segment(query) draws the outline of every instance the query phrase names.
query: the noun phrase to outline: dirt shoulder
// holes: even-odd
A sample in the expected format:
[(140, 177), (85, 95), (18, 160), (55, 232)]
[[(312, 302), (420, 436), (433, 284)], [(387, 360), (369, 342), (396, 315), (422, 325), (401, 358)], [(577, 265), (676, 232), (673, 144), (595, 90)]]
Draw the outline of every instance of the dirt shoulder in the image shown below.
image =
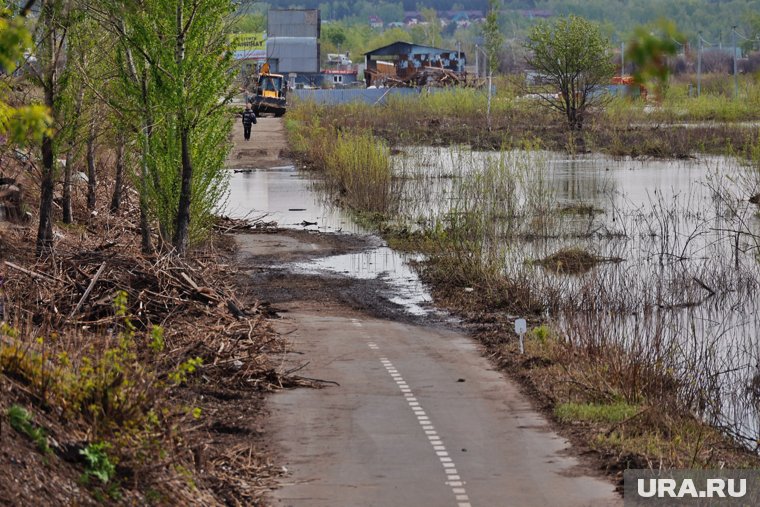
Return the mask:
[(234, 169), (267, 168), (283, 165), (290, 163), (288, 159), (290, 155), (284, 134), (284, 123), (280, 118), (261, 117), (252, 128), (252, 138), (249, 142), (244, 140), (242, 124), (238, 118), (234, 124), (232, 138), (233, 146), (227, 161), (227, 167)]

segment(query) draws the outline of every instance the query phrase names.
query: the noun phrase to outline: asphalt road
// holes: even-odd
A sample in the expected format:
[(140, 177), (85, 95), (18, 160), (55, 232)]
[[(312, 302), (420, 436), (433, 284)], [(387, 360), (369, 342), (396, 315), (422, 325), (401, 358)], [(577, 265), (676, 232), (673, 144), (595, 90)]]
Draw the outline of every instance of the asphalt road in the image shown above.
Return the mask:
[(298, 374), (338, 382), (319, 390), (301, 389), (274, 394), (270, 401), (275, 439), (291, 473), (273, 494), (273, 504), (287, 506), (474, 506), (563, 506), (618, 505), (622, 503), (609, 482), (588, 476), (568, 450), (568, 444), (554, 433), (511, 382), (494, 370), (469, 338), (443, 330), (338, 313), (335, 309), (301, 312), (296, 309), (281, 326), (297, 330), (291, 334), (296, 347), (310, 363)]
[[(299, 507), (386, 506), (436, 507), (441, 506), (469, 507), (598, 506), (623, 504), (610, 482), (592, 475), (574, 457), (568, 443), (548, 428), (547, 423), (510, 380), (495, 370), (470, 338), (442, 328), (374, 318), (337, 298), (322, 297), (313, 278), (307, 281), (286, 273), (290, 288), (303, 295), (277, 306), (288, 310), (277, 326), (292, 339), (295, 353), (285, 357), (285, 368), (306, 364), (297, 374), (335, 382), (320, 389), (301, 389), (278, 392), (270, 397), (270, 437), (281, 462), (289, 470), (268, 500), (274, 505)], [(289, 164), (281, 119), (263, 118), (254, 128), (252, 141), (244, 143), (239, 121), (233, 135), (235, 146), (228, 162), (231, 167), (266, 168)], [(260, 256), (285, 262), (291, 257), (328, 255), (339, 239), (331, 235), (328, 244), (319, 245), (320, 236), (268, 235), (245, 236), (240, 242), (242, 256)], [(315, 282), (328, 296), (330, 284), (327, 279)]]

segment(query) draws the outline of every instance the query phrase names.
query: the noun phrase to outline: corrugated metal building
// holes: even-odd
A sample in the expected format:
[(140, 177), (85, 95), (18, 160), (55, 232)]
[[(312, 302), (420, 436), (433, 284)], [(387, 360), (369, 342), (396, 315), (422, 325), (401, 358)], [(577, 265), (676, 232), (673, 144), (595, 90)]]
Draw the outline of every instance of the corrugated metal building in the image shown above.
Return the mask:
[(321, 20), (319, 10), (268, 10), (268, 17), (267, 58), (273, 72), (284, 74), (307, 74), (319, 72), (319, 60), (320, 50), (319, 41)]
[(271, 37), (294, 37), (319, 38), (321, 21), (320, 18), (320, 11), (315, 9), (310, 10), (288, 9), (282, 10), (268, 10), (268, 35)]

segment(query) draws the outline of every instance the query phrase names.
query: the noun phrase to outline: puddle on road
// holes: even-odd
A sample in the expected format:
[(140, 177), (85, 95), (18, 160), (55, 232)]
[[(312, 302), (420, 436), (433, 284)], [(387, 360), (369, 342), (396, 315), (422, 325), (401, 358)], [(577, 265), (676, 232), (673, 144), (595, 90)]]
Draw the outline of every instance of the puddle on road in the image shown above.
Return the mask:
[(402, 256), (387, 246), (382, 246), (365, 252), (320, 258), (309, 262), (294, 264), (296, 272), (306, 274), (333, 273), (342, 274), (356, 279), (367, 280), (381, 280), (387, 283), (388, 289), (381, 294), (390, 301), (403, 307), (408, 313), (418, 316), (430, 314), (432, 301), (424, 286), (414, 270), (409, 266), (408, 262), (421, 259), (421, 257)]
[(266, 220), (276, 221), (280, 227), (304, 230), (317, 230), (325, 232), (344, 232), (358, 234), (370, 233), (354, 223), (348, 215), (335, 207), (326, 207), (318, 195), (310, 189), (315, 181), (307, 173), (297, 171), (293, 165), (266, 169), (236, 169), (230, 179), (230, 190), (225, 213), (234, 218), (255, 217), (266, 215)]
[[(230, 177), (230, 193), (225, 213), (235, 218), (267, 216), (266, 220), (276, 221), (281, 228), (364, 235), (370, 235), (369, 231), (356, 224), (348, 214), (334, 206), (328, 206), (313, 189), (316, 180), (307, 173), (297, 171), (293, 165), (268, 169), (237, 170)], [(409, 262), (420, 260), (418, 256), (402, 255), (386, 246), (377, 237), (377, 242), (382, 245), (361, 252), (317, 258), (311, 261), (288, 264), (282, 266), (296, 273), (341, 275), (360, 280), (381, 280), (386, 286), (381, 295), (391, 302), (401, 306), (411, 315), (424, 316), (433, 312), (432, 299)]]

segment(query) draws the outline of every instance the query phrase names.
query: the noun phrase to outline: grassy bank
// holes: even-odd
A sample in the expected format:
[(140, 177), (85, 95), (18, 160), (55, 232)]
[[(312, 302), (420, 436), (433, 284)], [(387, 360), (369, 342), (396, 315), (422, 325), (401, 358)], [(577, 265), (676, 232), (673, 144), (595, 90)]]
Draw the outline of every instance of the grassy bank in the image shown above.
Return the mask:
[(509, 81), (499, 82), (492, 105), (491, 130), (486, 129), (487, 98), (484, 92), (471, 89), (457, 89), (433, 93), (421, 92), (419, 96), (392, 97), (384, 107), (355, 103), (321, 108), (313, 104), (300, 104), (289, 112), (289, 121), (317, 124), (325, 128), (339, 128), (351, 131), (370, 131), (391, 145), (438, 145), (465, 144), (485, 149), (518, 147), (528, 142), (546, 149), (579, 152), (590, 151), (638, 157), (687, 157), (696, 152), (724, 155), (729, 147), (737, 152), (748, 151), (758, 138), (758, 128), (737, 123), (758, 121), (760, 106), (760, 86), (748, 77), (743, 82), (743, 97), (739, 100), (733, 100), (722, 95), (705, 93), (701, 98), (689, 97), (687, 84), (673, 84), (660, 104), (614, 98), (603, 111), (593, 111), (581, 136), (569, 135), (560, 115), (541, 106), (540, 99), (522, 96), (523, 89)]
[[(389, 208), (371, 215), (388, 242), (397, 249), (425, 253), (428, 260), (418, 265), (422, 277), (432, 288), (436, 303), (473, 323), (491, 358), (527, 387), (579, 448), (589, 450), (612, 475), (625, 468), (671, 468), (756, 467), (760, 461), (746, 446), (746, 435), (737, 436), (713, 417), (720, 409), (713, 377), (725, 366), (716, 356), (714, 344), (686, 348), (679, 336), (698, 342), (693, 330), (678, 318), (676, 295), (702, 290), (690, 281), (708, 276), (707, 284), (729, 293), (740, 289), (746, 273), (731, 274), (730, 260), (720, 259), (696, 272), (685, 269), (679, 277), (648, 281), (639, 289), (647, 298), (639, 298), (625, 272), (591, 271), (598, 265), (613, 265), (621, 259), (601, 257), (580, 249), (563, 249), (527, 265), (516, 263), (512, 245), (567, 236), (570, 240), (589, 237), (566, 231), (567, 216), (595, 215), (593, 206), (559, 207), (551, 189), (542, 178), (541, 158), (524, 156), (546, 140), (516, 138), (502, 145), (529, 148), (523, 151), (500, 151), (481, 162), (452, 153), (454, 174), (437, 174), (437, 179), (452, 182), (446, 193), (448, 202), (445, 213), (425, 213), (437, 203), (427, 201), (424, 192), (419, 192), (418, 212), (402, 217)], [(373, 133), (382, 147), (390, 137), (360, 105), (329, 109), (307, 104), (295, 110), (288, 123), (291, 139), (308, 139), (316, 134), (315, 124), (330, 131)], [(415, 109), (411, 109), (392, 139), (399, 143), (412, 141), (410, 131), (420, 132), (414, 143), (429, 141), (442, 134), (438, 124), (415, 125)], [(406, 168), (433, 164), (423, 150), (417, 158), (405, 152), (395, 177), (410, 185), (423, 176)], [(512, 328), (515, 315), (529, 316), (531, 329), (522, 355)], [(592, 273), (581, 282), (556, 282), (550, 277), (532, 275), (538, 269), (572, 275)], [(646, 222), (665, 224), (680, 211), (660, 206)], [(664, 143), (661, 130), (654, 126), (640, 129), (652, 143)], [(295, 150), (307, 163), (316, 160), (307, 141)], [(396, 104), (376, 110), (379, 118), (396, 111)], [(632, 234), (610, 230), (600, 233), (607, 239)], [(746, 150), (755, 151), (756, 139), (747, 138)], [(488, 136), (480, 119), (477, 135)], [(662, 156), (681, 156), (663, 148)], [(641, 315), (633, 324), (626, 318), (634, 314)], [(693, 129), (680, 129), (686, 140)], [(721, 204), (734, 202), (727, 196)], [(708, 131), (719, 138), (721, 131)]]

